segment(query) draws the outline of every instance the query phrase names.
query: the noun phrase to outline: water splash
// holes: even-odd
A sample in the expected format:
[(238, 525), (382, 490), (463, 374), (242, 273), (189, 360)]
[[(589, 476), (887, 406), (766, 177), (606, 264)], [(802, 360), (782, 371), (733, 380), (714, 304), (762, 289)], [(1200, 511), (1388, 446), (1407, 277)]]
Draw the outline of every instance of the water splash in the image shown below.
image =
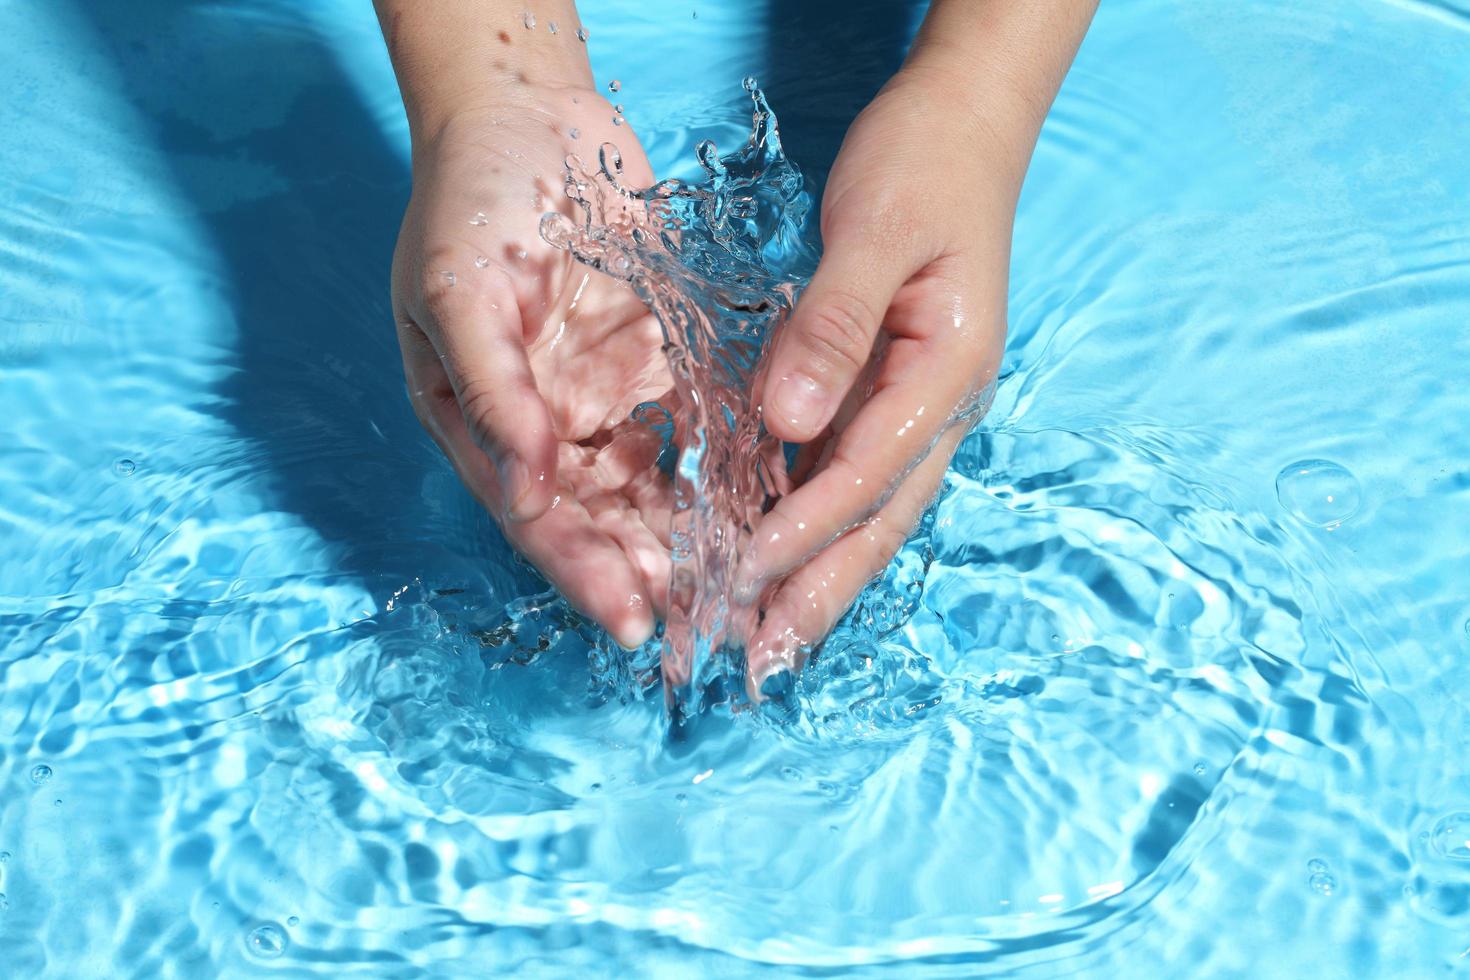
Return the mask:
[(815, 264), (815, 254), (800, 235), (811, 202), (799, 170), (784, 156), (775, 117), (753, 78), (744, 82), (753, 104), (752, 130), (744, 147), (724, 156), (706, 139), (696, 149), (705, 176), (698, 181), (665, 180), (644, 191), (624, 187), (618, 148), (604, 143), (594, 172), (577, 157), (568, 158), (566, 188), (578, 218), (551, 212), (542, 219), (542, 235), (551, 245), (570, 250), (578, 260), (629, 283), (660, 320), (675, 384), (671, 434), (680, 451), (673, 474), (676, 494), (669, 610), (662, 641), (662, 669), (667, 700), (675, 712), (694, 710), (742, 687), (741, 644), (755, 617), (755, 606), (738, 603), (732, 593), (734, 566), (754, 523), (787, 487), (781, 443), (765, 431), (755, 401), (761, 360), (774, 328), (787, 316)]

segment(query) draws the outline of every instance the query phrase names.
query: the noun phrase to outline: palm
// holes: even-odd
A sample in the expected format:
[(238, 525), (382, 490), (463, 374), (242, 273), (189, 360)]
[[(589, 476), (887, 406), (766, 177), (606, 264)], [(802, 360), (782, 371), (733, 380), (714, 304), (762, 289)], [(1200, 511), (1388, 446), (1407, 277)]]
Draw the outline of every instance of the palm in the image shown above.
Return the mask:
[(510, 367), (471, 364), (486, 379), (472, 387), (455, 383), (431, 357), (416, 357), (404, 341), (410, 386), (432, 387), (427, 423), (471, 490), (497, 515), (509, 508), (501, 475), (464, 429), (477, 395), (493, 407), (491, 424), (512, 432), (547, 417), (556, 452), (549, 508), (530, 521), (502, 520), (505, 536), (575, 604), (627, 643), (641, 642), (662, 610), (669, 576), (668, 539), (673, 492), (655, 465), (660, 442), (647, 427), (627, 420), (637, 404), (662, 398), (672, 387), (659, 325), (625, 284), (583, 266), (541, 241), (537, 228), (544, 211), (571, 209), (563, 190), (564, 161), (570, 152), (592, 159), (603, 142), (616, 142), (623, 154), (626, 180), (635, 187), (653, 182), (651, 170), (632, 132), (613, 123), (613, 108), (591, 91), (558, 89), (522, 105), (479, 112), (451, 123), (417, 164), (416, 186), (395, 262), (396, 281), (424, 282), (437, 291), (425, 304), (460, 311), (434, 345), (442, 361), (445, 348), (474, 348), (479, 361), (498, 358), (494, 350), (475, 347), (488, 320), (523, 348), (532, 381), (518, 401), (496, 392)]

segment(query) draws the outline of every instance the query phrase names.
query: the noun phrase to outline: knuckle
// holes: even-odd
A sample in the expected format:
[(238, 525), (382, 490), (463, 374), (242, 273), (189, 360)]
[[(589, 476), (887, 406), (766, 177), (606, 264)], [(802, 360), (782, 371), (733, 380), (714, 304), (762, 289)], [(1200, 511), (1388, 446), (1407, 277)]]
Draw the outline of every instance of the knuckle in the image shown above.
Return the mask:
[(877, 332), (880, 319), (867, 302), (850, 293), (838, 292), (824, 297), (799, 335), (801, 344), (810, 355), (827, 365), (855, 372), (867, 363), (873, 338)]
[(460, 407), (471, 435), (479, 445), (488, 446), (493, 441), (499, 398), (496, 385), (485, 379), (475, 378), (463, 382), (458, 393)]
[(431, 322), (438, 324), (453, 320), (462, 308), (464, 294), (445, 272), (439, 270), (431, 264), (419, 275), (418, 290), (420, 301)]
[(869, 525), (868, 531), (874, 548), (874, 574), (881, 572), (906, 543), (908, 538), (908, 530), (890, 521), (874, 520)]

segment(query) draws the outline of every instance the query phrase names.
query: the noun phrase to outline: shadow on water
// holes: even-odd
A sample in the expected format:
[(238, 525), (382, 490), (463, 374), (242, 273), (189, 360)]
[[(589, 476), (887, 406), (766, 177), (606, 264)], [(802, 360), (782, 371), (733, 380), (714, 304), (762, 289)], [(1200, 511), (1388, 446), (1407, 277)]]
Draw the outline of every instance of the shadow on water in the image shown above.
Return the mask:
[[(443, 572), (446, 551), (465, 560), (452, 574), (469, 577), (508, 568), (503, 545), (419, 427), (405, 398), (388, 297), (388, 272), (398, 224), (410, 189), (405, 148), (393, 146), (308, 18), (294, 18), (287, 4), (248, 12), (177, 0), (100, 3), (77, 1), (74, 21), (91, 27), (98, 47), (109, 54), (123, 92), (168, 168), (163, 175), (206, 237), (201, 265), (219, 270), (237, 323), (231, 374), (211, 409), (246, 440), (245, 461), (234, 463), (268, 491), (269, 505), (298, 516), (328, 543), (333, 570), (360, 578), (376, 594), (433, 567)], [(267, 174), (236, 185), (231, 174)]]
[(817, 186), (823, 186), (849, 124), (900, 66), (927, 5), (926, 0), (771, 0), (766, 38), (766, 67), (760, 81), (781, 120), (782, 139), (788, 153)]

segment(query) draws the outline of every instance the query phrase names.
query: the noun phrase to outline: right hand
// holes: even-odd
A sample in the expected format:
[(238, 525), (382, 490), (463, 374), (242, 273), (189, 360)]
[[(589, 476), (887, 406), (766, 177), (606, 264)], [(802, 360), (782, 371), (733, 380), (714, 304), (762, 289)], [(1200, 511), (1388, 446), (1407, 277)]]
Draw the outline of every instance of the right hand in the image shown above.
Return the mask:
[(627, 285), (581, 265), (540, 239), (538, 222), (546, 210), (572, 211), (563, 188), (564, 160), (571, 153), (593, 163), (604, 141), (620, 148), (627, 187), (649, 186), (654, 175), (631, 129), (613, 124), (614, 109), (589, 88), (526, 85), (498, 103), (454, 115), (414, 148), (413, 189), (393, 260), (393, 306), (409, 392), (416, 414), (479, 501), (496, 516), (509, 543), (529, 559), (573, 605), (602, 625), (626, 648), (649, 639), (665, 602), (670, 573), (669, 542), (672, 490), (654, 464), (659, 444), (647, 429), (626, 421), (634, 406), (666, 396), (672, 386), (659, 324)]

